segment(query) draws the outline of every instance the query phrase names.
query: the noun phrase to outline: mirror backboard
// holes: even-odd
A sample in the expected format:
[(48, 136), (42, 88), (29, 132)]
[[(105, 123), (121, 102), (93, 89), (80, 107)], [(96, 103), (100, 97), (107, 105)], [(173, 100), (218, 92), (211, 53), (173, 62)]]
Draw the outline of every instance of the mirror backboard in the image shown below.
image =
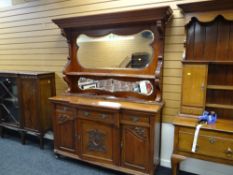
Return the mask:
[(96, 80), (88, 78), (83, 77), (79, 77), (81, 78), (78, 81), (78, 87), (82, 90), (95, 89), (107, 91), (114, 93), (115, 92), (132, 92), (148, 96), (152, 94), (154, 89), (153, 90), (153, 86), (149, 80), (144, 80), (132, 82), (118, 80), (114, 79), (110, 79)]
[(111, 33), (105, 36), (99, 37), (91, 37), (84, 34), (79, 35), (76, 41), (79, 48), (78, 51), (78, 60), (81, 65), (86, 68), (104, 69), (119, 68), (143, 68), (147, 66), (151, 62), (152, 58), (153, 50), (151, 44), (154, 40), (154, 34), (149, 30), (145, 30), (133, 35), (119, 35)]

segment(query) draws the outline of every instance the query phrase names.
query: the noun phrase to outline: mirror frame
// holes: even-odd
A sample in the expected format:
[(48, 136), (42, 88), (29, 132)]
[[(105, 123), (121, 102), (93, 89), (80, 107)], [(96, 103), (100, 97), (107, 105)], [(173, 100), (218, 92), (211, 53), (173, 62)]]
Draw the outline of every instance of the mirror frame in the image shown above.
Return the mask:
[[(162, 97), (161, 96), (162, 79), (161, 79), (164, 44), (165, 25), (172, 15), (172, 9), (168, 6), (163, 7), (128, 11), (95, 15), (75, 17), (59, 19), (54, 19), (53, 22), (58, 25), (62, 32), (62, 35), (66, 37), (69, 49), (69, 55), (67, 59), (67, 63), (64, 68), (63, 73), (65, 75), (64, 80), (68, 83), (70, 93), (84, 93), (76, 85), (75, 81), (82, 76), (99, 79), (103, 79), (111, 77), (119, 80), (126, 79), (130, 79), (131, 81), (148, 80), (153, 83), (154, 91), (149, 97), (140, 96), (141, 99), (150, 100), (161, 101)], [(154, 35), (154, 40), (151, 45), (153, 50), (153, 56), (150, 64), (144, 68), (128, 69), (111, 69), (93, 69), (82, 67), (77, 58), (78, 47), (76, 43), (76, 40), (80, 34), (85, 34), (92, 37), (100, 37), (111, 33), (121, 35), (132, 35), (140, 32), (144, 30), (150, 30)], [(133, 94), (127, 94), (133, 96)]]

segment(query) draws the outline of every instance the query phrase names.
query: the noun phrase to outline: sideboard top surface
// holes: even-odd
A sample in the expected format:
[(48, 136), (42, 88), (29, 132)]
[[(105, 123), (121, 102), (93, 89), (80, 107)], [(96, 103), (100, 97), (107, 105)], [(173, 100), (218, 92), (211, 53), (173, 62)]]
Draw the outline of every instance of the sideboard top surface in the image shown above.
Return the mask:
[[(224, 131), (225, 132), (233, 133), (233, 121), (222, 119), (218, 119), (216, 123), (214, 124), (203, 124), (202, 129), (209, 130), (214, 130), (222, 132)], [(184, 116), (182, 115), (183, 116), (178, 116), (174, 118), (173, 124), (177, 126), (181, 126), (194, 128), (196, 127), (198, 123), (198, 119), (196, 118), (189, 117), (185, 115)]]
[(67, 103), (71, 105), (90, 106), (92, 106), (98, 108), (108, 108), (114, 110), (118, 110), (122, 109), (139, 111), (151, 113), (158, 113), (161, 109), (163, 105), (162, 103), (141, 103), (125, 101), (116, 101), (108, 99), (94, 98), (79, 96), (60, 95), (60, 96), (51, 97), (50, 100), (57, 103)]

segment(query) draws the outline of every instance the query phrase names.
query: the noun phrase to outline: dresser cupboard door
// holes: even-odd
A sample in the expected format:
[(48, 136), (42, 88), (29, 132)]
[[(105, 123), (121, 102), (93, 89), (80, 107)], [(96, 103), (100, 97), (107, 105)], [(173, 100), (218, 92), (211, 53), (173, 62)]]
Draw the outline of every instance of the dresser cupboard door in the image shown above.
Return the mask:
[(127, 125), (123, 125), (122, 128), (122, 151), (121, 156), (122, 162), (122, 166), (135, 169), (137, 170), (146, 171), (148, 170), (149, 162), (149, 128)]
[(207, 65), (193, 64), (184, 64), (183, 71), (182, 93), (182, 109), (181, 107), (182, 112), (187, 113), (194, 114), (201, 113), (202, 109), (204, 108), (205, 102), (206, 89), (207, 79), (207, 75), (208, 69)]
[(57, 106), (56, 109), (55, 121), (54, 125), (55, 125), (54, 131), (55, 139), (55, 148), (61, 150), (70, 152), (74, 152), (76, 151), (75, 134), (75, 119), (74, 114), (75, 116), (73, 109), (69, 108), (70, 107)]

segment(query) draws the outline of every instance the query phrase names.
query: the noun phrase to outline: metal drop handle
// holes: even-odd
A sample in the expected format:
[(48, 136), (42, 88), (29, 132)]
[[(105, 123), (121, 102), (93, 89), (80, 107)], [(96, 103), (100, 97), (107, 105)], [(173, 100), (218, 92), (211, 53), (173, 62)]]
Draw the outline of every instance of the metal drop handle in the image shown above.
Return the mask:
[(225, 152), (226, 156), (228, 157), (232, 157), (233, 153), (232, 149), (231, 149), (229, 146)]
[(84, 112), (84, 116), (87, 117), (91, 114), (88, 112)]

